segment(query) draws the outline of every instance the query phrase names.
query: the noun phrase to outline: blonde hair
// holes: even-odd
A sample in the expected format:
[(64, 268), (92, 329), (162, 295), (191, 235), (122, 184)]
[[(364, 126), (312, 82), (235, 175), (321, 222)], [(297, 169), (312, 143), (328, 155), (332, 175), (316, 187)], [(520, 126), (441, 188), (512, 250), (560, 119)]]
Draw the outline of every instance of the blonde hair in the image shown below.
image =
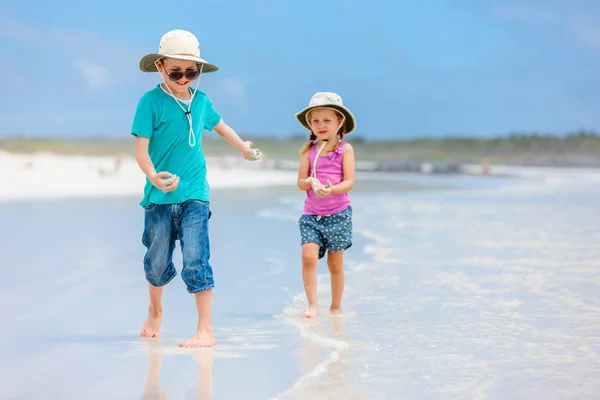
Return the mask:
[[(312, 131), (312, 128), (309, 137), (309, 141), (301, 150), (300, 154), (304, 154), (310, 150), (314, 143), (316, 143), (317, 137)], [(337, 149), (345, 135), (346, 131), (345, 124), (343, 124), (339, 129), (337, 133), (339, 140), (336, 146), (333, 150)], [(339, 111), (333, 108), (323, 107), (331, 110), (335, 111), (338, 116), (340, 120), (344, 119), (344, 115)], [(308, 120), (309, 122), (311, 114), (314, 109), (309, 111), (306, 115), (307, 122)], [(310, 127), (310, 122), (309, 125)]]

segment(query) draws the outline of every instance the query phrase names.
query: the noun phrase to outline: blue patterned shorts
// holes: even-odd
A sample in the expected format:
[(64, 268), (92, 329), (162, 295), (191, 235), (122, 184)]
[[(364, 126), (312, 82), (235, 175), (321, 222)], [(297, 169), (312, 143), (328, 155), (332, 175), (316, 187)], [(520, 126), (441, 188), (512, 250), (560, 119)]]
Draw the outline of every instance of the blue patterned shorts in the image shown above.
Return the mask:
[(302, 215), (298, 221), (301, 234), (301, 244), (311, 243), (315, 243), (320, 245), (318, 257), (320, 259), (324, 257), (326, 251), (333, 252), (337, 252), (345, 250), (352, 246), (352, 206), (349, 207), (337, 213), (328, 216), (306, 215)]

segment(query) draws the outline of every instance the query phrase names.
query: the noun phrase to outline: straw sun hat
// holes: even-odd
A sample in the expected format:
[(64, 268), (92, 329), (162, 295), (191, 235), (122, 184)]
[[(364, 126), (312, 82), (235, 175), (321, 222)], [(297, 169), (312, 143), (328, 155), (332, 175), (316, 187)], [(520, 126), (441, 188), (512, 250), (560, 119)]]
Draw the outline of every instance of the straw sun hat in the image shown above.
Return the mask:
[(307, 119), (307, 116), (310, 111), (317, 108), (331, 108), (341, 113), (345, 118), (345, 134), (349, 134), (355, 129), (356, 125), (355, 119), (351, 111), (344, 106), (341, 96), (335, 93), (329, 92), (317, 92), (312, 97), (309, 103), (309, 105), (297, 113), (295, 115), (299, 123), (309, 130), (311, 130), (310, 123)]
[(214, 72), (218, 70), (217, 66), (208, 62), (201, 57), (199, 43), (196, 37), (190, 32), (183, 30), (172, 30), (163, 35), (160, 41), (158, 53), (153, 53), (145, 55), (140, 61), (140, 69), (145, 72), (157, 72), (155, 62), (162, 58), (168, 57), (169, 58), (189, 61), (193, 61), (202, 65), (202, 73)]

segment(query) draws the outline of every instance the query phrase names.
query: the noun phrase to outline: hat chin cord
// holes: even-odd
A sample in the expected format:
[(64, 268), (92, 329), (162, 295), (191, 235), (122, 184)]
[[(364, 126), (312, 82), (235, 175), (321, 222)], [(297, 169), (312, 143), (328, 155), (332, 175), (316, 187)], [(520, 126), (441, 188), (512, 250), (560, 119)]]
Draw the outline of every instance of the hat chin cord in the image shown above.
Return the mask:
[[(316, 177), (316, 170), (317, 162), (319, 158), (321, 153), (327, 144), (329, 140), (322, 140), (322, 144), (319, 148), (314, 160), (313, 165), (312, 172), (311, 176), (318, 180)], [(338, 125), (337, 130), (339, 133), (339, 131), (344, 124), (345, 122), (345, 117), (346, 116), (342, 115), (342, 120), (341, 120), (339, 125)], [(308, 118), (307, 121), (308, 123)]]
[[(317, 168), (317, 164), (320, 156), (325, 147), (328, 143), (328, 140), (322, 140), (322, 143), (317, 152), (313, 161), (313, 166), (311, 176), (314, 180), (312, 184), (316, 195), (318, 187), (328, 187), (330, 186), (329, 182), (327, 185), (322, 185), (318, 179), (316, 175)], [(345, 121), (345, 116), (342, 116), (342, 120), (338, 126), (337, 131), (344, 125)]]
[[(189, 101), (187, 110), (184, 108), (174, 95), (169, 86), (166, 82), (165, 77), (165, 72), (162, 72), (161, 75), (163, 82), (167, 88), (167, 89), (181, 109), (183, 110), (188, 120), (189, 126), (188, 143), (190, 147), (194, 147), (196, 143), (195, 133), (194, 133), (193, 129), (191, 111), (192, 102), (196, 92), (199, 85), (201, 75), (204, 64), (200, 64), (199, 74), (196, 83), (194, 90), (191, 94)], [(158, 60), (154, 62), (158, 70)]]

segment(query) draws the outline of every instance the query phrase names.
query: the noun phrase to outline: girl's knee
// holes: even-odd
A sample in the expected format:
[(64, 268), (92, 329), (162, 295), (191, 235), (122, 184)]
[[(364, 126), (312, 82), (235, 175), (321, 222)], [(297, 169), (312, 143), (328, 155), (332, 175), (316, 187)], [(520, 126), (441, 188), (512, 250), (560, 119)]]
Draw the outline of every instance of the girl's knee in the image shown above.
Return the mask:
[(331, 262), (328, 266), (329, 268), (330, 274), (335, 275), (343, 272), (343, 264), (341, 263), (337, 263), (331, 264)]
[(318, 260), (318, 248), (313, 248), (313, 246), (306, 246), (302, 248), (302, 263), (304, 268), (315, 268)]
[(302, 257), (302, 262), (303, 268), (316, 268), (318, 258), (316, 254), (303, 254)]
[(331, 274), (337, 274), (343, 272), (343, 251), (341, 252), (329, 252), (328, 254), (328, 258), (327, 262), (329, 270)]

